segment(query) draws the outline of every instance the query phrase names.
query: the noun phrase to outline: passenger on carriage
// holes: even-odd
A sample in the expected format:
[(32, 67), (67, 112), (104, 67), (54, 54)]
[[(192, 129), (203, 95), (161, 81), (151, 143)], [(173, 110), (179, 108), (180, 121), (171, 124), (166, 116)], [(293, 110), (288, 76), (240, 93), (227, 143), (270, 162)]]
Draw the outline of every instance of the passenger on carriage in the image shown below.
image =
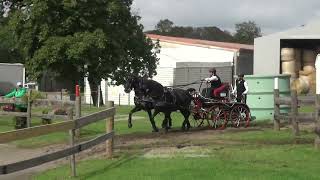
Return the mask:
[(244, 76), (243, 74), (239, 74), (237, 79), (236, 82), (236, 83), (233, 90), (233, 94), (237, 95), (236, 96), (236, 98), (237, 102), (241, 102), (246, 103), (247, 95), (247, 94), (249, 90), (247, 82), (244, 80)]
[(210, 75), (209, 77), (204, 79), (206, 82), (211, 84), (212, 85), (208, 88), (204, 88), (202, 91), (201, 95), (208, 98), (213, 97), (219, 97), (219, 94), (223, 91), (225, 87), (224, 86), (221, 82), (221, 81), (220, 77), (216, 74), (216, 69), (214, 68), (210, 68), (209, 71)]

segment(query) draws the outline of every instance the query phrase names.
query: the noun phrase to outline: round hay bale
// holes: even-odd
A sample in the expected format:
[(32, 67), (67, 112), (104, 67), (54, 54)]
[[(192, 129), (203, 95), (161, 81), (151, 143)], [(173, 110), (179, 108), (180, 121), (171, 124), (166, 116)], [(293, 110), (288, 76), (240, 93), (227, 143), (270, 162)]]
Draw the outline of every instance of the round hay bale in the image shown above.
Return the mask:
[(298, 94), (305, 94), (309, 92), (309, 84), (304, 80), (300, 78), (299, 78), (295, 80), (291, 83), (291, 89), (296, 90)]
[(295, 49), (293, 48), (282, 48), (281, 51), (281, 61), (291, 61), (295, 59)]
[(306, 83), (307, 83), (308, 86), (310, 86), (310, 79), (309, 75), (300, 75), (299, 78), (300, 79)]
[(294, 75), (296, 74), (295, 63), (294, 61), (285, 61), (283, 62), (282, 63), (282, 73), (285, 74), (289, 74)]
[(315, 67), (313, 66), (304, 66), (303, 69), (304, 72), (310, 74), (316, 71)]

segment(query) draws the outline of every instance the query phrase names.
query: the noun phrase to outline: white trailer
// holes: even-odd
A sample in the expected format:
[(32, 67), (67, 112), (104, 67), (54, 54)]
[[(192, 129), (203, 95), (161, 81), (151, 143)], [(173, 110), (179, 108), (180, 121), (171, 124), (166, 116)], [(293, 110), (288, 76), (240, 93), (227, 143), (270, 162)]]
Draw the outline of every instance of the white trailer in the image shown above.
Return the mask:
[(25, 69), (23, 64), (15, 63), (16, 64), (6, 63), (0, 63), (0, 95), (3, 95), (9, 92), (16, 86), (17, 82), (21, 82), (24, 86), (25, 82)]

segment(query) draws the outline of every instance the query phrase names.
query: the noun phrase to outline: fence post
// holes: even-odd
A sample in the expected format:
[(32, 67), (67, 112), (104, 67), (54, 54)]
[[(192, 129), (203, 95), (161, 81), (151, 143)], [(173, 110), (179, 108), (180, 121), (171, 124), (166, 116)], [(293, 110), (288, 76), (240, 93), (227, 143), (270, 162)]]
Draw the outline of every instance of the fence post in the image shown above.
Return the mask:
[(320, 150), (320, 115), (319, 117), (320, 109), (320, 56), (318, 53), (315, 64), (316, 70), (316, 99), (315, 103), (316, 103), (315, 109), (316, 107), (315, 114), (316, 122), (315, 125), (315, 133), (316, 135), (314, 145), (316, 149)]
[(316, 94), (315, 105), (315, 133), (316, 135), (314, 145), (316, 149), (320, 150), (320, 115), (319, 117), (320, 109), (320, 94)]
[[(109, 139), (108, 139), (106, 143), (106, 153), (108, 159), (112, 158), (113, 148), (113, 137)], [(113, 131), (114, 129), (114, 116), (110, 117), (110, 118), (106, 120), (106, 132), (109, 133)], [(114, 107), (114, 102), (112, 101), (108, 101), (107, 107), (110, 108), (110, 107)]]
[(99, 109), (100, 105), (100, 87), (102, 86), (98, 85), (97, 96), (97, 106)]
[(32, 90), (30, 90), (28, 91), (27, 106), (27, 116), (26, 120), (27, 122), (27, 126), (28, 128), (31, 127), (31, 107), (32, 109), (31, 102), (31, 98)]
[[(76, 85), (76, 94), (75, 109), (75, 115), (76, 119), (80, 118), (81, 116), (81, 102), (80, 89), (79, 85)], [(80, 137), (80, 129), (76, 129), (75, 132), (76, 137)]]
[(291, 90), (291, 120), (293, 131), (295, 137), (300, 135), (299, 131), (299, 127), (297, 118), (298, 114), (298, 106), (297, 91), (295, 90)]
[(274, 80), (274, 130), (276, 131), (280, 131), (280, 121), (279, 117), (280, 113), (280, 104), (276, 103), (276, 100), (278, 100), (280, 96), (279, 88), (278, 84), (278, 80), (277, 76)]
[[(71, 175), (74, 177), (76, 176), (76, 169), (75, 154), (73, 154), (70, 157), (71, 174), (72, 173)], [(71, 129), (70, 131), (69, 129), (70, 141), (69, 143), (71, 147), (73, 147), (75, 143), (74, 141), (75, 139), (75, 129)], [(68, 111), (68, 118), (69, 120), (73, 120), (73, 108), (69, 108)]]

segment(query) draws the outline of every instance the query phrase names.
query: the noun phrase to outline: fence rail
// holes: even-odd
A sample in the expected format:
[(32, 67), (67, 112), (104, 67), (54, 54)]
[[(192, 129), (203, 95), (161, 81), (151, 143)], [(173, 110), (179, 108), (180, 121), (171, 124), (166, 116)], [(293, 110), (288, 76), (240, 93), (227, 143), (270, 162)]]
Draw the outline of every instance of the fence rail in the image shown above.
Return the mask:
[[(26, 121), (27, 127), (31, 127), (31, 117), (39, 117), (45, 120), (59, 119), (68, 120), (70, 119), (68, 114), (66, 115), (43, 114), (36, 114), (38, 113), (33, 114), (31, 111), (32, 107), (44, 107), (44, 106), (48, 107), (52, 106), (69, 107), (74, 107), (77, 111), (77, 109), (80, 110), (81, 102), (82, 101), (71, 101), (57, 100), (39, 99), (31, 100), (28, 98), (27, 102), (23, 102), (21, 98), (11, 99), (1, 98), (0, 100), (0, 104), (21, 104), (23, 103), (27, 105), (27, 112), (14, 112), (0, 111), (0, 116), (8, 116), (25, 117)], [(28, 97), (29, 97), (31, 97), (32, 91), (28, 91)], [(78, 99), (81, 97), (75, 97)]]
[(112, 129), (107, 128), (107, 133), (87, 142), (76, 145), (73, 144), (75, 133), (70, 133), (71, 143), (72, 147), (30, 159), (14, 163), (3, 165), (0, 166), (0, 174), (7, 174), (26, 169), (59, 159), (65, 157), (72, 155), (71, 160), (72, 173), (75, 177), (75, 163), (74, 154), (78, 153), (108, 140), (106, 152), (108, 157), (112, 156), (112, 139), (114, 135), (113, 129), (115, 110), (113, 103), (111, 103), (111, 108), (86, 116), (78, 118), (77, 119), (64, 122), (47, 125), (33, 127), (19, 130), (0, 133), (0, 143), (6, 143), (11, 141), (20, 140), (56, 132), (67, 131), (75, 132), (76, 129), (104, 119), (108, 118), (107, 127), (112, 127)]
[(37, 166), (41, 165), (45, 163), (60, 159), (66, 157), (71, 156), (69, 155), (75, 154), (88, 149), (94, 146), (106, 141), (114, 136), (114, 132), (110, 132), (110, 133), (105, 134), (94, 139), (65, 149), (48, 154), (44, 155), (34, 158), (14, 163), (1, 166), (0, 167), (0, 174), (7, 174), (19, 171)]
[[(274, 129), (278, 131), (280, 130), (280, 120), (285, 120), (291, 123), (294, 136), (296, 139), (300, 134), (299, 123), (304, 122), (314, 122), (315, 126), (315, 132), (316, 136), (314, 144), (316, 149), (320, 149), (320, 98), (320, 94), (313, 96), (302, 96), (298, 97), (296, 90), (291, 90), (291, 97), (280, 97), (280, 93), (279, 89), (278, 78), (273, 79), (275, 83), (274, 94)], [(308, 106), (309, 105), (313, 105), (314, 109), (314, 112), (302, 113), (298, 111), (298, 107)], [(290, 106), (290, 113), (284, 114), (280, 114), (280, 106), (282, 105)]]

